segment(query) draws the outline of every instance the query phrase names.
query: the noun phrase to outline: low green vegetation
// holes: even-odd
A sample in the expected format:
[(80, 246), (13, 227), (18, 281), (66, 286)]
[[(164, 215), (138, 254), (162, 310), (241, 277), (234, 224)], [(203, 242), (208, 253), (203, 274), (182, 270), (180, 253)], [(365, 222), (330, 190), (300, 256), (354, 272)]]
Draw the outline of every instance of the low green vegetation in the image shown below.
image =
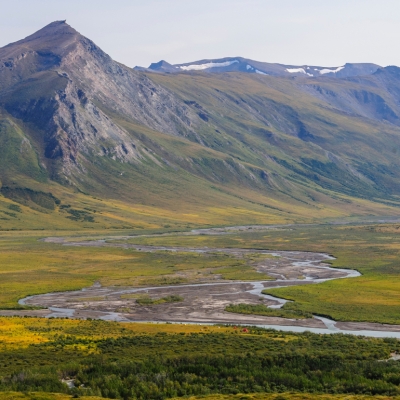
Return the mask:
[[(18, 300), (27, 296), (58, 291), (78, 290), (90, 286), (97, 282), (104, 286), (153, 286), (212, 280), (218, 278), (210, 272), (222, 268), (229, 271), (229, 267), (236, 268), (241, 265), (247, 271), (246, 261), (237, 259), (221, 254), (200, 254), (185, 252), (141, 252), (133, 249), (66, 246), (38, 241), (39, 237), (30, 233), (24, 234), (11, 232), (0, 235), (0, 277), (0, 309), (14, 310), (31, 308), (17, 304)], [(77, 300), (90, 301), (99, 301), (103, 298), (90, 299), (83, 298)]]
[(226, 268), (218, 269), (211, 272), (214, 274), (220, 274), (222, 279), (229, 280), (236, 280), (249, 281), (256, 280), (254, 281), (265, 280), (271, 280), (275, 279), (266, 274), (257, 272), (254, 267), (246, 265), (237, 265), (239, 266), (234, 266)]
[(267, 393), (257, 393), (251, 394), (247, 393), (226, 395), (215, 394), (202, 396), (194, 396), (187, 398), (190, 400), (379, 400), (390, 400), (397, 399), (397, 397), (359, 395), (339, 394), (323, 394), (301, 393), (288, 392), (290, 393), (277, 394)]
[[(218, 394), (184, 397), (189, 400), (379, 400), (392, 400), (398, 397), (358, 395), (341, 394), (343, 395), (323, 394), (295, 393), (291, 393), (278, 394), (268, 393), (257, 393), (251, 394), (247, 393), (224, 395)], [(0, 392), (0, 400), (68, 400), (78, 397), (66, 394), (37, 392), (24, 393), (18, 392)], [(97, 400), (101, 398), (100, 397), (79, 395), (80, 400)]]
[[(70, 400), (77, 397), (75, 394), (75, 396), (61, 393), (31, 392), (29, 393), (27, 392), (23, 393), (19, 392), (0, 392), (0, 400)], [(84, 396), (78, 396), (82, 400), (100, 400), (101, 398), (94, 396)]]
[(312, 318), (312, 314), (306, 312), (293, 310), (288, 310), (284, 308), (277, 309), (269, 308), (263, 304), (254, 305), (244, 304), (231, 304), (225, 308), (225, 311), (232, 312), (232, 313), (249, 314), (262, 315), (274, 317), (278, 317), (294, 319), (303, 319)]
[[(50, 400), (53, 392), (67, 396), (96, 396), (124, 400), (136, 399), (147, 400), (197, 396), (213, 399), (237, 399), (240, 393), (252, 399), (365, 399), (369, 396), (400, 396), (400, 362), (389, 360), (392, 354), (400, 354), (400, 341), (393, 339), (378, 339), (339, 334), (327, 335), (290, 333), (251, 327), (235, 329), (231, 326), (205, 326), (162, 324), (126, 324), (101, 321), (83, 321), (63, 319), (0, 318), (0, 391), (26, 397), (31, 392), (49, 393), (42, 400)], [(209, 236), (168, 236), (130, 239), (130, 242), (170, 246), (233, 247), (276, 250), (304, 250), (331, 253), (337, 258), (328, 262), (334, 267), (358, 269), (363, 275), (357, 278), (335, 280), (313, 285), (267, 290), (271, 293), (294, 300), (277, 309), (241, 304), (227, 307), (229, 311), (293, 318), (307, 318), (312, 313), (331, 316), (335, 319), (400, 323), (400, 288), (398, 260), (400, 256), (400, 224), (379, 225), (321, 226), (296, 226), (286, 230), (253, 231), (249, 229), (229, 235)], [(9, 234), (2, 237), (1, 248), (2, 276), (0, 298), (5, 306), (15, 306), (18, 296), (47, 292), (91, 285), (95, 280), (107, 285), (142, 285), (157, 279), (178, 279), (183, 272), (189, 283), (199, 275), (213, 277), (223, 270), (249, 268), (246, 260), (238, 260), (223, 254), (172, 252), (144, 253), (127, 249), (64, 246), (36, 241), (37, 237), (19, 237)], [(76, 388), (68, 388), (62, 379), (72, 378)], [(166, 300), (147, 298), (144, 303), (150, 305)], [(139, 304), (147, 297), (132, 294)]]
[(176, 295), (171, 295), (158, 299), (153, 299), (149, 297), (142, 297), (137, 299), (136, 302), (137, 303), (141, 305), (152, 305), (166, 303), (170, 303), (183, 301), (184, 299), (183, 297)]
[[(391, 396), (400, 395), (400, 362), (388, 360), (393, 353), (400, 353), (400, 341), (393, 339), (378, 339), (339, 334), (325, 335), (306, 333), (279, 332), (274, 330), (254, 327), (206, 326), (175, 324), (142, 324), (60, 319), (16, 318), (0, 318), (0, 392), (36, 392), (61, 393), (78, 396), (85, 395), (127, 400), (132, 399), (154, 400), (186, 396), (235, 395), (241, 393), (299, 394), (310, 393), (320, 394), (379, 395)], [(63, 380), (73, 380), (75, 387), (69, 389)]]
[[(98, 148), (112, 146), (113, 141), (88, 143), (84, 138), (91, 133), (83, 127), (84, 134), (75, 137), (80, 144), (74, 150), (65, 138), (64, 159), (57, 151), (51, 158), (47, 153), (54, 145), (41, 130), (52, 118), (54, 111), (51, 107), (43, 114), (27, 105), (65, 89), (66, 79), (57, 75), (56, 68), (50, 62), (48, 70), (32, 75), (37, 67), (29, 61), (22, 59), (21, 82), (2, 80), (2, 97), (0, 109), (0, 181), (5, 190), (0, 202), (0, 229), (121, 229), (174, 227), (178, 229), (231, 224), (309, 222), (322, 218), (370, 214), (379, 215), (395, 213), (398, 206), (399, 178), (393, 172), (398, 168), (399, 128), (394, 124), (387, 124), (380, 110), (383, 106), (399, 111), (393, 104), (380, 103), (388, 99), (388, 91), (370, 76), (371, 82), (329, 81), (308, 82), (290, 81), (283, 77), (271, 77), (237, 73), (204, 75), (200, 74), (150, 74), (144, 81), (153, 81), (168, 89), (169, 95), (176, 99), (177, 115), (185, 114), (189, 121), (163, 119), (162, 112), (154, 108), (153, 112), (164, 121), (158, 132), (115, 110), (124, 109), (105, 99), (95, 101), (97, 107), (116, 125), (122, 128), (135, 144), (136, 160), (122, 163), (110, 154), (99, 156)], [(344, 114), (326, 106), (327, 102), (311, 94), (316, 90), (341, 98), (352, 98), (362, 116)], [(66, 154), (75, 153), (77, 170), (75, 175), (64, 175)], [(17, 217), (3, 214), (10, 202), (20, 204), (22, 211)], [(362, 90), (372, 99), (368, 107), (353, 94)], [(25, 109), (24, 121), (7, 113), (11, 110)], [(127, 138), (123, 135), (119, 138), (128, 146)], [(61, 201), (59, 206), (50, 195)], [(320, 150), (322, 144), (327, 153)]]
[[(53, 210), (62, 202), (50, 193), (46, 193), (26, 188), (12, 188), (3, 186), (0, 190), (1, 193), (4, 197), (26, 206), (33, 204), (49, 210)], [(15, 204), (11, 204), (12, 208), (16, 211), (21, 212), (20, 206)]]

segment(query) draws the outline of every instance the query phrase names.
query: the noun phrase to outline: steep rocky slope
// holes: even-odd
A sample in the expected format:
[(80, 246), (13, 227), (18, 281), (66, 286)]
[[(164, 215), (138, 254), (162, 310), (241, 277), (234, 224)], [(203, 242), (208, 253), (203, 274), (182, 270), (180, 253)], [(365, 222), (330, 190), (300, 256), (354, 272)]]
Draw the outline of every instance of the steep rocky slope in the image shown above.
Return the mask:
[(199, 118), (172, 94), (143, 75), (136, 74), (130, 69), (114, 61), (91, 41), (81, 35), (63, 21), (58, 21), (51, 24), (32, 35), (20, 41), (9, 45), (0, 50), (0, 81), (1, 89), (0, 102), (9, 114), (26, 123), (32, 123), (45, 134), (45, 157), (52, 159), (63, 158), (64, 175), (68, 175), (79, 162), (79, 158), (88, 155), (102, 156), (109, 155), (114, 159), (132, 161), (142, 158), (135, 143), (123, 129), (115, 124), (101, 108), (129, 117), (148, 127), (158, 131), (175, 135), (196, 136), (192, 126), (199, 122)]
[(241, 223), (270, 223), (343, 217), (363, 214), (396, 215), (400, 189), (398, 152), (400, 148), (400, 76), (397, 67), (380, 68), (371, 75), (340, 78), (326, 74), (318, 78), (299, 76), (268, 76), (256, 73), (226, 72), (215, 74), (193, 70), (177, 74), (151, 73), (134, 70), (114, 61), (91, 41), (81, 35), (62, 20), (47, 26), (29, 37), (0, 49), (0, 178), (2, 183), (0, 202), (0, 227), (48, 226), (59, 227), (125, 227), (190, 226)]

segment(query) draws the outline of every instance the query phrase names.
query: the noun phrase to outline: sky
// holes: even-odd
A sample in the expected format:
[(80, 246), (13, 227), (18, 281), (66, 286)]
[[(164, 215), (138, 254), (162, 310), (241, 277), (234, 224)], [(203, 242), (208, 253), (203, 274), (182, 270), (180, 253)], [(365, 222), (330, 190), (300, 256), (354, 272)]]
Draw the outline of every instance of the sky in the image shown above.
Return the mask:
[(189, 62), (203, 59), (241, 56), (259, 61), (296, 65), (312, 65), (329, 67), (340, 66), (347, 62), (371, 62), (383, 66), (400, 64), (400, 53), (397, 46), (400, 34), (400, 0), (196, 0), (0, 0), (0, 47), (23, 38), (55, 20), (64, 20), (83, 35), (91, 39), (114, 59), (128, 66), (148, 66), (163, 59), (172, 64)]

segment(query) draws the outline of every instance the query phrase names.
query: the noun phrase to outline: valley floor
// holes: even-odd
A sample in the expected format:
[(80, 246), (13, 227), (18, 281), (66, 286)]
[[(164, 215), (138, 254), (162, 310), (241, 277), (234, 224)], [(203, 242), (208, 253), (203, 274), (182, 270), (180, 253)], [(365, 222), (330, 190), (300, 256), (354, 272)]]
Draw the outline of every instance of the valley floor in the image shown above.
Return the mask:
[[(63, 274), (65, 279), (49, 282), (57, 293), (41, 294), (26, 298), (10, 309), (1, 311), (1, 315), (23, 315), (78, 318), (100, 318), (105, 320), (204, 323), (238, 323), (265, 326), (280, 326), (284, 329), (324, 331), (396, 336), (396, 332), (400, 332), (400, 313), (391, 306), (400, 301), (400, 291), (394, 283), (398, 277), (393, 264), (388, 274), (388, 261), (394, 261), (395, 255), (387, 248), (397, 243), (399, 226), (393, 222), (384, 224), (253, 226), (214, 228), (181, 233), (127, 236), (48, 237), (34, 242), (40, 253), (54, 249), (53, 257), (59, 253), (60, 267), (67, 257), (78, 260), (79, 255), (84, 257), (79, 271), (73, 268), (73, 274)], [(263, 315), (229, 313), (227, 307), (233, 304), (270, 307)], [(82, 285), (85, 289), (62, 291), (64, 286), (77, 284), (77, 275), (93, 285)], [(39, 279), (37, 291), (46, 293), (41, 281), (44, 275), (42, 265), (37, 271)], [(321, 293), (330, 297), (324, 304), (318, 299), (310, 300), (310, 296)], [(169, 303), (161, 300), (169, 295), (181, 296), (182, 301)], [(303, 250), (330, 250), (337, 258), (321, 253), (298, 251)], [(371, 284), (375, 287), (372, 296), (359, 303), (366, 288), (371, 295)], [(138, 299), (144, 297), (152, 299), (160, 303), (139, 304)], [(374, 244), (386, 249), (387, 261)], [(283, 247), (297, 250), (272, 250)], [(282, 297), (291, 299), (295, 302), (278, 299)], [(283, 305), (282, 312), (274, 311)], [(55, 271), (53, 262), (50, 273)], [(298, 300), (293, 294), (301, 295)], [(384, 230), (388, 236), (381, 236)], [(365, 309), (369, 309), (368, 318)]]

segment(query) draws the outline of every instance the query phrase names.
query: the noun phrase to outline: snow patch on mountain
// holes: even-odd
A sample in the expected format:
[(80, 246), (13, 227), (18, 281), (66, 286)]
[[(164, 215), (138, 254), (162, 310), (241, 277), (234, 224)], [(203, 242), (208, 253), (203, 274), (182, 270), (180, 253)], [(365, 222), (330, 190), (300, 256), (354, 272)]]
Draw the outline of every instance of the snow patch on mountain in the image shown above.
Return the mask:
[(235, 63), (239, 63), (239, 61), (237, 60), (232, 60), (234, 61), (229, 61), (220, 63), (216, 63), (212, 62), (203, 64), (196, 64), (185, 66), (180, 66), (179, 68), (186, 71), (193, 70), (201, 70), (218, 67), (226, 67), (231, 65)]
[[(336, 73), (345, 68), (346, 67), (343, 66), (339, 67), (335, 69), (327, 69), (327, 68), (320, 70), (319, 71), (320, 74), (335, 73)], [(317, 71), (318, 71), (318, 69), (314, 69)]]
[(301, 73), (310, 76), (314, 76), (317, 72), (321, 75), (327, 74), (330, 73), (336, 73), (345, 68), (345, 66), (340, 66), (342, 67), (332, 68), (324, 68), (320, 69), (316, 68), (313, 68), (314, 73), (312, 74), (307, 72), (306, 70), (310, 70), (310, 67), (302, 68), (287, 68), (286, 71), (290, 73)]
[(313, 75), (306, 72), (304, 68), (289, 68), (285, 70), (290, 73), (301, 73), (305, 74), (309, 76), (313, 76)]
[(251, 66), (252, 65), (247, 64), (246, 67), (247, 70), (249, 70), (253, 71), (258, 74), (264, 75), (268, 75), (267, 73), (260, 71)]

